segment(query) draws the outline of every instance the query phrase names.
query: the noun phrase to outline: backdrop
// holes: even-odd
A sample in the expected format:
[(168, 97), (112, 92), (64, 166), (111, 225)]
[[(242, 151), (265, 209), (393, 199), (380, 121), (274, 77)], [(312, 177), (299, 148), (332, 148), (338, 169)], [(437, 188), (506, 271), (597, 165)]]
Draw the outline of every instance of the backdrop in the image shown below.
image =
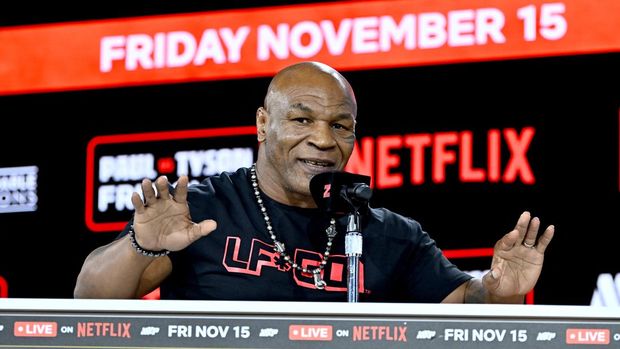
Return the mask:
[[(531, 299), (538, 304), (589, 304), (593, 301), (610, 305), (620, 302), (602, 291), (620, 270), (616, 249), (618, 199), (620, 76), (618, 47), (576, 53), (559, 50), (536, 57), (538, 51), (511, 46), (507, 32), (505, 50), (517, 49), (515, 58), (472, 44), (471, 50), (451, 51), (448, 42), (438, 54), (447, 57), (445, 62), (433, 62), (434, 57), (389, 55), (367, 53), (367, 63), (348, 64), (337, 56), (326, 55), (327, 46), (314, 56), (300, 57), (294, 51), (285, 59), (248, 63), (241, 56), (239, 73), (223, 64), (221, 70), (198, 70), (178, 81), (149, 73), (145, 61), (136, 60), (138, 81), (129, 69), (117, 81), (83, 86), (67, 78), (55, 87), (43, 87), (26, 75), (27, 86), (14, 81), (5, 84), (1, 99), (0, 188), (0, 296), (11, 297), (71, 297), (76, 277), (86, 255), (95, 248), (112, 241), (132, 212), (127, 198), (141, 178), (166, 174), (173, 180), (183, 173), (197, 181), (213, 173), (250, 165), (255, 159), (256, 138), (253, 134), (256, 108), (260, 106), (271, 76), (280, 65), (303, 60), (321, 60), (340, 69), (354, 88), (358, 103), (357, 149), (347, 169), (372, 175), (374, 191), (372, 206), (383, 206), (419, 221), (457, 266), (471, 272), (486, 270), (490, 264), (489, 252), (496, 240), (512, 229), (524, 209), (541, 218), (542, 225), (555, 224), (557, 233), (547, 253), (543, 273)], [(114, 12), (111, 6), (96, 10), (64, 12), (59, 9), (32, 18), (23, 14), (3, 20), (0, 39), (20, 28), (51, 30), (62, 27), (64, 21), (81, 19), (86, 26), (96, 19), (185, 12), (213, 19), (213, 12), (235, 17), (228, 8), (241, 7), (238, 3), (197, 7), (180, 3), (175, 7), (156, 2), (151, 8), (135, 6)], [(45, 75), (34, 63), (24, 59), (19, 68), (38, 76)], [(402, 22), (406, 13), (434, 12), (433, 8), (406, 8), (396, 18)], [(311, 28), (300, 41), (302, 50), (312, 46)], [(110, 57), (112, 74), (128, 62)], [(248, 17), (250, 39), (259, 26), (256, 18)], [(514, 1), (515, 7), (539, 6), (539, 2)], [(566, 17), (570, 19), (570, 6), (580, 2), (564, 1)], [(134, 33), (121, 26), (114, 35), (129, 35)], [(69, 42), (63, 52), (78, 53)], [(325, 19), (341, 13), (330, 9)], [(20, 46), (25, 57), (33, 50)], [(129, 57), (129, 46), (123, 46), (125, 58)], [(95, 68), (104, 60), (98, 53)], [(448, 8), (437, 9), (448, 17)], [(318, 21), (312, 11), (307, 19)], [(108, 19), (105, 25), (119, 25)], [(240, 29), (240, 21), (230, 25)], [(258, 6), (250, 1), (243, 6)]]

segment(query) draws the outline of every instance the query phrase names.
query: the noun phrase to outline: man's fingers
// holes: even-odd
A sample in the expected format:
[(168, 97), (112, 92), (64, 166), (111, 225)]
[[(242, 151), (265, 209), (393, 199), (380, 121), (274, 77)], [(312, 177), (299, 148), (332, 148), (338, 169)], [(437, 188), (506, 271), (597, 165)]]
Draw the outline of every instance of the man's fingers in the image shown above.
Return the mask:
[(178, 178), (177, 184), (174, 193), (174, 200), (177, 202), (185, 204), (187, 201), (187, 194), (188, 184), (189, 180), (187, 176), (182, 176)]
[(540, 237), (536, 246), (537, 251), (541, 253), (544, 253), (547, 247), (551, 241), (554, 235), (555, 227), (551, 224), (544, 232)]
[(143, 193), (145, 205), (150, 205), (154, 203), (156, 199), (156, 194), (154, 188), (153, 190), (152, 182), (148, 179), (143, 179), (141, 185)]
[(145, 209), (142, 199), (138, 193), (134, 192), (133, 191), (131, 198), (132, 203), (136, 212), (139, 213), (143, 213)]
[(538, 217), (534, 217), (530, 222), (527, 232), (524, 238), (523, 243), (526, 247), (532, 247), (536, 244), (536, 240), (538, 233), (538, 232), (540, 225), (540, 221)]
[(528, 211), (524, 211), (519, 218), (515, 227), (515, 230), (517, 230), (519, 234), (519, 241), (523, 240), (526, 234), (528, 227), (530, 223), (530, 214)]
[(519, 238), (519, 233), (516, 229), (506, 234), (499, 240), (497, 244), (497, 248), (504, 251), (508, 251), (513, 248), (515, 244)]
[(169, 184), (168, 180), (166, 176), (162, 176), (158, 177), (155, 183), (159, 198), (166, 200), (171, 198), (170, 197), (169, 188)]

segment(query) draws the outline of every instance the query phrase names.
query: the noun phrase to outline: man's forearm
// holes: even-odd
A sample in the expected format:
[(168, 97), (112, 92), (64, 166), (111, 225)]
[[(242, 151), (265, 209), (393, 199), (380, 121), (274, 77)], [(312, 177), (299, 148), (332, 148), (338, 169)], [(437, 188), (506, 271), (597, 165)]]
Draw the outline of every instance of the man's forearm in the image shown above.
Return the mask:
[(86, 259), (82, 268), (78, 276), (74, 293), (74, 298), (135, 298), (139, 285), (142, 274), (147, 267), (152, 262), (152, 258), (143, 256), (139, 254), (132, 248), (126, 236), (112, 243), (94, 250)]
[(487, 303), (510, 304), (523, 304), (524, 300), (524, 296), (518, 295), (513, 296), (509, 297), (496, 297), (491, 294), (484, 286), (481, 279), (475, 278), (469, 280), (466, 287), (463, 299), (464, 303)]

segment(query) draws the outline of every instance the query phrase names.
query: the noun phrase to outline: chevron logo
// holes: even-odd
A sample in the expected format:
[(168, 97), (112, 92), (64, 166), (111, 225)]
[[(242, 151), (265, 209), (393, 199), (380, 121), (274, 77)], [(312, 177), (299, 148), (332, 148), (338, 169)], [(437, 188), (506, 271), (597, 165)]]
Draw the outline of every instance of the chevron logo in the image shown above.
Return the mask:
[(620, 273), (618, 273), (614, 276), (610, 273), (604, 273), (599, 275), (597, 282), (597, 286), (593, 293), (592, 299), (590, 305), (594, 306), (615, 307), (620, 307)]

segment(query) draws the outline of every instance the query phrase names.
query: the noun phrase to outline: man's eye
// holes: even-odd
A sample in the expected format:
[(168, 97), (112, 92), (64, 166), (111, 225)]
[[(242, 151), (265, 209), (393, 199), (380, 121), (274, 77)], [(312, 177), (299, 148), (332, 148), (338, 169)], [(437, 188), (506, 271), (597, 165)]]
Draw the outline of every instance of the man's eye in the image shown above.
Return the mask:
[(294, 121), (304, 124), (309, 123), (310, 120), (307, 118), (296, 118), (292, 120), (294, 120)]
[(344, 125), (338, 123), (334, 123), (336, 124), (333, 124), (333, 127), (337, 129), (339, 129), (348, 130), (349, 128)]

